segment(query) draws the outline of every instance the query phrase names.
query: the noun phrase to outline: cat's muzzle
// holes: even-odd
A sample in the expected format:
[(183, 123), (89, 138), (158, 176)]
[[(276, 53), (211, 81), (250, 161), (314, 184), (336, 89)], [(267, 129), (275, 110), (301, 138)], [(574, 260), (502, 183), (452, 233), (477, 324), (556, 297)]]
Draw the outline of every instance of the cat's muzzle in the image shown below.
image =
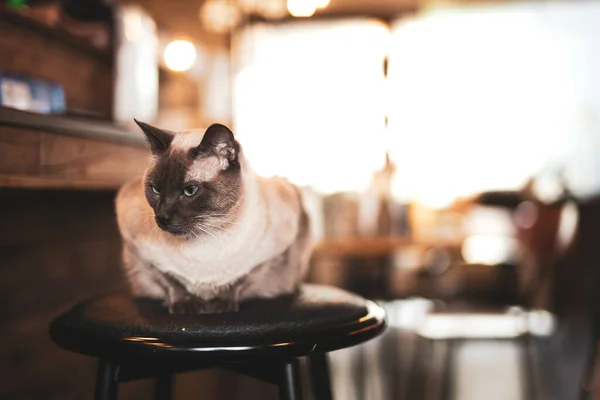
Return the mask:
[(159, 216), (156, 216), (155, 219), (158, 227), (163, 230), (174, 235), (180, 236), (184, 235), (188, 232), (173, 221), (171, 218)]

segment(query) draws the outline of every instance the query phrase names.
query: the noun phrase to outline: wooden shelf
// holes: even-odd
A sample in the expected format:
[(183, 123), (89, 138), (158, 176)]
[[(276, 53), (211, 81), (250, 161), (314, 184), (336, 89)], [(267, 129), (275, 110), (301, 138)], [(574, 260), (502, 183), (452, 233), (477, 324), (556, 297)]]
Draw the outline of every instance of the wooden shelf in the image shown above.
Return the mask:
[(72, 179), (53, 177), (37, 176), (0, 174), (0, 187), (11, 188), (40, 189), (73, 189), (96, 190), (113, 190), (119, 188), (122, 182), (118, 180), (108, 181), (99, 181), (88, 180)]
[(141, 134), (137, 138), (134, 133), (115, 128), (111, 124), (83, 119), (32, 114), (0, 107), (0, 187), (54, 189), (116, 189), (125, 183), (142, 175), (148, 160), (149, 152)]
[(98, 61), (111, 66), (114, 58), (111, 49), (102, 50), (95, 47), (90, 43), (71, 34), (61, 28), (48, 26), (32, 18), (10, 9), (5, 6), (0, 4), (0, 19), (23, 29), (33, 32), (41, 37), (62, 43), (76, 50), (91, 56)]
[(0, 129), (4, 126), (22, 128), (30, 130), (40, 131), (65, 135), (76, 137), (101, 140), (116, 143), (143, 148), (147, 148), (147, 144), (142, 134), (118, 128), (111, 123), (106, 121), (67, 116), (38, 114), (4, 107), (0, 107)]

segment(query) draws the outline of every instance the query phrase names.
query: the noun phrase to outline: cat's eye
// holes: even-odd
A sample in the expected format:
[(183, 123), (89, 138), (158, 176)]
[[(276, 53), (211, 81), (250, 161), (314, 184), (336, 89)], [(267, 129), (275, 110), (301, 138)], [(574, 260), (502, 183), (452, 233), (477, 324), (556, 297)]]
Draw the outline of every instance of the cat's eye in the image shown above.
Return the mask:
[(155, 186), (151, 186), (151, 188), (152, 192), (158, 195), (159, 193), (160, 195), (160, 189)]
[(184, 194), (189, 197), (189, 196), (193, 196), (198, 191), (198, 187), (193, 185), (189, 186), (188, 186), (183, 189)]

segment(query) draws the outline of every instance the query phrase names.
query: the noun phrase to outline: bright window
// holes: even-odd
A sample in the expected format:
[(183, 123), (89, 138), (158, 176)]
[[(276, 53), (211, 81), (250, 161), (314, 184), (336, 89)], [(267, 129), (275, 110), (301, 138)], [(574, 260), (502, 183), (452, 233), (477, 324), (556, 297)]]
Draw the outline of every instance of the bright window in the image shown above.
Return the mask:
[(244, 31), (236, 40), (234, 46), (234, 121), (235, 129), (254, 168), (261, 174), (286, 176), (299, 185), (309, 185), (323, 192), (332, 192), (340, 190), (359, 190), (366, 186), (374, 170), (382, 166), (385, 160), (383, 139), (385, 126), (384, 61), (387, 51), (389, 32), (386, 27), (374, 21), (357, 20), (340, 22), (302, 23), (279, 25), (256, 25)]
[(600, 88), (598, 74), (600, 67), (600, 24), (600, 4), (596, 2), (552, 2), (440, 9), (396, 24), (393, 29), (389, 73), (390, 103), (389, 128), (393, 138), (392, 157), (400, 170), (393, 188), (399, 197), (440, 205), (446, 204), (455, 197), (492, 189), (517, 189), (532, 175), (546, 168), (564, 168), (574, 190), (588, 191), (598, 187), (596, 144), (590, 139), (598, 135)]
[[(459, 197), (487, 190), (518, 189), (528, 178), (546, 168), (563, 168), (572, 190), (580, 193), (600, 190), (600, 79), (600, 1), (581, 2), (540, 2), (436, 9), (398, 22), (390, 29), (374, 21), (308, 22), (280, 25), (257, 25), (243, 31), (234, 43), (234, 125), (248, 155), (258, 172), (268, 175), (282, 175), (301, 185), (310, 185), (323, 192), (364, 189), (374, 171), (382, 166), (387, 146), (398, 168), (393, 188), (397, 198), (442, 206)], [(383, 78), (383, 60), (389, 54), (388, 81)], [(389, 123), (387, 132), (384, 121), (387, 114)]]

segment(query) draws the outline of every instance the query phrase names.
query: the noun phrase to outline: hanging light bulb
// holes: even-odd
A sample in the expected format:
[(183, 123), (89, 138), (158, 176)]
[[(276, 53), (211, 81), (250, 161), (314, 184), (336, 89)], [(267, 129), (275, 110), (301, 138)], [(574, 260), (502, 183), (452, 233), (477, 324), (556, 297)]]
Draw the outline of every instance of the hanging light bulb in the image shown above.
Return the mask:
[(260, 14), (267, 18), (277, 19), (282, 18), (286, 16), (288, 11), (286, 4), (286, 0), (263, 0), (257, 9)]
[(232, 29), (239, 23), (241, 16), (240, 10), (232, 0), (207, 0), (201, 7), (199, 11), (199, 16), (205, 29), (210, 32), (221, 34), (229, 32)]
[(166, 47), (164, 53), (164, 57), (165, 65), (170, 69), (174, 71), (185, 71), (191, 68), (196, 59), (196, 49), (193, 43), (186, 40), (176, 40), (169, 43)]
[(294, 17), (311, 17), (315, 12), (317, 7), (316, 5), (316, 1), (310, 0), (287, 0), (287, 7), (290, 14)]
[(261, 6), (262, 1), (260, 0), (237, 0), (237, 3), (244, 13), (253, 13), (257, 11)]
[(328, 6), (330, 2), (330, 0), (313, 0), (314, 4), (315, 4), (316, 8), (324, 8)]

